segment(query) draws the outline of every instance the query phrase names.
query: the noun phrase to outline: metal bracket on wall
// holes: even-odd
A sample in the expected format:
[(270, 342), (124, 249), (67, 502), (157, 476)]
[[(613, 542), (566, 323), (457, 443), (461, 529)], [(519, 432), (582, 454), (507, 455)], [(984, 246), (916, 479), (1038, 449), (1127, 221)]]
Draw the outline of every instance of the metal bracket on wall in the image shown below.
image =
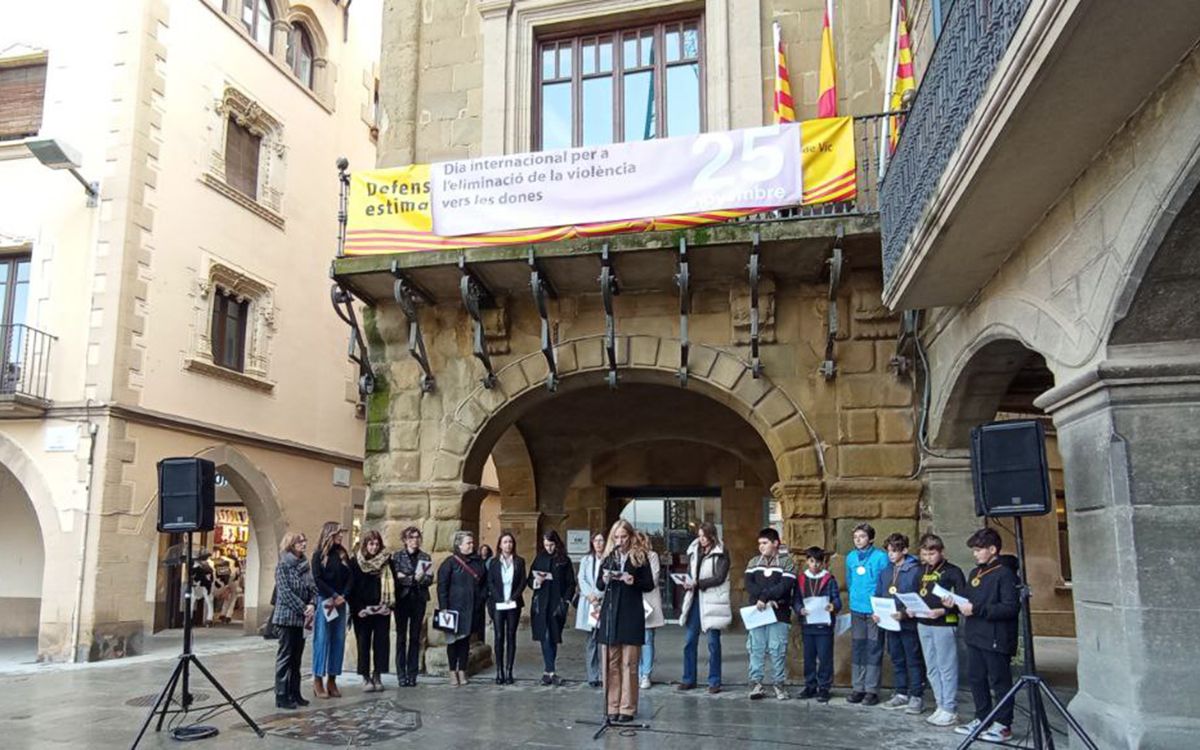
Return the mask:
[(558, 373), (549, 320), (547, 298), (557, 299), (557, 292), (545, 271), (536, 260), (534, 249), (529, 247), (528, 262), (530, 269), (530, 285), (535, 305), (541, 321), (541, 351), (546, 360), (548, 370), (546, 385), (548, 391), (556, 392), (558, 383)]
[(681, 238), (679, 242), (679, 252), (678, 271), (674, 277), (680, 293), (680, 365), (678, 371), (678, 376), (681, 386), (688, 387), (689, 347), (690, 281), (686, 239)]
[(840, 323), (837, 308), (837, 295), (839, 290), (844, 263), (842, 245), (844, 238), (844, 228), (839, 225), (837, 229), (835, 240), (828, 263), (829, 269), (829, 280), (827, 314), (827, 328), (825, 358), (819, 367), (820, 372), (826, 380), (831, 380), (837, 376), (837, 365), (834, 355), (835, 340), (838, 333)]
[(617, 389), (618, 377), (616, 354), (616, 336), (613, 298), (620, 293), (620, 285), (612, 264), (608, 242), (602, 246), (601, 263), (601, 270), (599, 279), (606, 320), (605, 342), (604, 344), (608, 365), (607, 383), (611, 389)]
[(339, 191), (338, 230), (337, 257), (343, 257), (346, 238), (348, 215), (348, 195), (350, 178), (348, 170), (349, 162), (346, 157), (338, 157), (336, 164), (338, 171)]
[(417, 304), (418, 300), (432, 306), (433, 299), (399, 271), (397, 264), (393, 261), (391, 272), (395, 279), (393, 292), (395, 300), (400, 306), (409, 323), (409, 334), (408, 351), (424, 372), (419, 380), (422, 392), (430, 393), (434, 391), (436, 382), (430, 367), (427, 353), (420, 326)]
[(760, 358), (760, 318), (758, 289), (761, 269), (760, 242), (760, 233), (754, 232), (752, 240), (752, 246), (749, 259), (750, 325), (751, 360), (750, 369), (753, 378), (757, 379), (764, 373), (764, 367)]
[(364, 399), (374, 392), (375, 377), (368, 360), (366, 343), (353, 306), (354, 297), (335, 282), (331, 287), (331, 299), (335, 312), (352, 330), (348, 345), (348, 358), (359, 366), (358, 388), (359, 396)]
[(484, 366), (487, 375), (480, 380), (485, 388), (490, 389), (495, 387), (497, 379), (486, 348), (486, 340), (482, 315), (482, 308), (495, 308), (495, 297), (481, 279), (468, 267), (465, 258), (460, 258), (458, 265), (462, 275), (460, 279), (460, 293), (465, 308), (473, 323), (473, 354)]

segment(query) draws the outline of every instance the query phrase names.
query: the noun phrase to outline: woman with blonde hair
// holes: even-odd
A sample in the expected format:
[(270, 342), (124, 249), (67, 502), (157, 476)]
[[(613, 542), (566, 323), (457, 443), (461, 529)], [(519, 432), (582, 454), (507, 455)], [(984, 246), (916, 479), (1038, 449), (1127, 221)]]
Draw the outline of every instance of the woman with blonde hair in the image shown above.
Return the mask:
[(347, 602), (352, 582), (352, 572), (349, 562), (349, 555), (342, 543), (344, 529), (337, 521), (324, 523), (311, 564), (312, 573), (317, 592), (317, 602), (313, 642), (313, 660), (314, 694), (320, 698), (337, 698), (342, 697), (335, 680), (342, 670), (348, 614)]
[(279, 635), (275, 677), (276, 704), (278, 708), (291, 709), (310, 704), (302, 696), (300, 690), (300, 669), (304, 647), (304, 630), (307, 621), (313, 614), (316, 591), (309, 573), (309, 564), (305, 557), (307, 539), (303, 533), (290, 532), (284, 535), (280, 548), (280, 555), (275, 574), (275, 606), (271, 621)]
[(604, 645), (604, 683), (608, 720), (615, 722), (630, 722), (636, 713), (638, 700), (638, 665), (646, 628), (643, 594), (652, 590), (654, 585), (646, 549), (635, 542), (635, 531), (628, 521), (620, 519), (611, 526), (597, 588), (604, 593), (598, 624), (598, 642)]

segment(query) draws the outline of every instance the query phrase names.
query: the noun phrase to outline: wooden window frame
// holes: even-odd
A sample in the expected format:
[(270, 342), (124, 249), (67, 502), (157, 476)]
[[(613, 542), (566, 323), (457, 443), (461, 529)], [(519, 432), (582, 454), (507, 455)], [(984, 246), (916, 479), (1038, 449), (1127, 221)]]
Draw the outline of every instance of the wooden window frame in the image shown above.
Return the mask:
[[(245, 298), (238, 300), (236, 295), (218, 286), (213, 299), (210, 339), (213, 365), (241, 373), (245, 371), (246, 353), (246, 338), (250, 309), (250, 300)], [(225, 340), (230, 317), (229, 313), (231, 305), (238, 308), (236, 351), (232, 352), (225, 351)]]
[[(302, 23), (293, 21), (289, 27), (286, 57), (291, 57), (287, 64), (295, 77), (308, 89), (313, 90), (315, 74), (316, 47), (311, 33)], [(300, 69), (300, 56), (294, 53), (293, 51), (307, 51), (309, 66), (307, 77), (303, 76)]]
[[(258, 135), (251, 129), (237, 123), (235, 116), (231, 115), (227, 118), (226, 139), (224, 152), (225, 158), (225, 180), (228, 185), (249, 198), (257, 201), (259, 190), (259, 180), (261, 168), (262, 136)], [(239, 154), (235, 152), (232, 156), (239, 161), (231, 162), (231, 148), (235, 146), (233, 139), (236, 131), (242, 131), (236, 137), (240, 139), (247, 138), (255, 142), (253, 158), (249, 158), (250, 154)], [(253, 166), (253, 173), (249, 182), (242, 179), (243, 175), (238, 174), (236, 169), (230, 167), (237, 167), (243, 161)], [(244, 189), (243, 184), (253, 187), (251, 191)]]
[[(36, 57), (30, 56), (0, 61), (0, 71), (11, 74), (15, 71), (40, 71), (40, 80), (28, 81), (23, 85), (32, 87), (37, 103), (36, 116), (30, 110), (24, 120), (30, 122), (29, 126), (7, 132), (0, 131), (0, 142), (35, 136), (40, 131), (45, 111), (45, 92), (48, 73), (48, 59), (43, 55)], [(32, 95), (29, 100), (18, 99), (15, 104), (12, 100), (0, 102), (1, 107), (14, 109), (21, 104), (32, 104)], [(10, 115), (0, 110), (0, 122), (5, 121)]]
[[(262, 46), (258, 39), (258, 26), (260, 19), (262, 7), (266, 6), (272, 27), (277, 19), (276, 10), (269, 0), (249, 0), (252, 5), (252, 21), (248, 26), (244, 18), (245, 0), (236, 0), (239, 15), (237, 19), (257, 45)], [(267, 28), (267, 44), (265, 48), (268, 53), (274, 53), (274, 28)]]
[[(531, 147), (533, 151), (543, 150), (542, 115), (542, 93), (544, 84), (571, 81), (572, 148), (582, 144), (582, 80), (610, 75), (613, 80), (613, 143), (624, 142), (624, 101), (623, 78), (627, 71), (624, 65), (623, 42), (625, 34), (652, 28), (655, 48), (663, 53), (656, 56), (652, 67), (640, 66), (627, 72), (654, 70), (654, 104), (657, 117), (655, 139), (667, 137), (668, 127), (666, 72), (671, 67), (696, 62), (699, 67), (699, 131), (707, 131), (706, 31), (704, 14), (691, 11), (647, 19), (643, 23), (607, 25), (585, 31), (578, 30), (538, 36), (533, 46), (533, 116), (531, 120)], [(665, 52), (665, 33), (668, 26), (690, 23), (696, 22), (699, 37), (696, 57), (667, 62)], [(610, 73), (583, 74), (582, 59), (583, 42), (597, 41), (606, 36), (613, 42), (613, 67)], [(571, 46), (571, 75), (543, 79), (542, 55), (544, 49), (550, 44), (560, 48), (565, 43)]]

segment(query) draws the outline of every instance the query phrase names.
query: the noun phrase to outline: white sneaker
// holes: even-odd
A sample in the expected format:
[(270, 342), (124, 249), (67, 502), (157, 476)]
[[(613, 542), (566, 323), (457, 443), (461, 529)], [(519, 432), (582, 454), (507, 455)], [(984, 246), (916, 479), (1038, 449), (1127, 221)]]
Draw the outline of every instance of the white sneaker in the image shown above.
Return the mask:
[(980, 726), (982, 722), (978, 719), (973, 719), (972, 721), (966, 724), (955, 727), (954, 731), (958, 734), (966, 736), (971, 734), (976, 728)]
[(650, 689), (651, 687), (651, 681), (649, 676), (641, 676), (639, 684), (639, 688), (643, 690)]
[(1003, 725), (998, 723), (994, 723), (979, 735), (979, 739), (988, 742), (1006, 742), (1012, 738), (1012, 733), (1009, 727)]
[(926, 719), (927, 723), (935, 726), (944, 727), (956, 725), (959, 721), (958, 716), (954, 713), (941, 708), (938, 708), (933, 715)]
[(888, 701), (880, 704), (881, 708), (892, 710), (905, 708), (909, 702), (909, 696), (901, 694), (897, 694)]
[(791, 697), (784, 686), (776, 683), (773, 687), (776, 699), (781, 700), (787, 700)]

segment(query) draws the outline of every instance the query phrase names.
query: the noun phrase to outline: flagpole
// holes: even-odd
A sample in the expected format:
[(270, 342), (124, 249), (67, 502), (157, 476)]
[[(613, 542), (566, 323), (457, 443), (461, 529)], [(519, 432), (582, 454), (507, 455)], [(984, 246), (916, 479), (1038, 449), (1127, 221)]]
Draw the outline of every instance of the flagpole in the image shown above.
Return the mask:
[[(884, 97), (882, 112), (887, 113), (890, 108), (892, 95), (894, 91), (896, 73), (895, 69), (898, 50), (899, 0), (892, 0), (892, 8), (890, 22), (888, 60), (886, 72)], [(882, 182), (886, 172), (887, 148), (889, 118), (885, 116), (881, 119), (879, 135), (878, 174), (878, 182)]]

